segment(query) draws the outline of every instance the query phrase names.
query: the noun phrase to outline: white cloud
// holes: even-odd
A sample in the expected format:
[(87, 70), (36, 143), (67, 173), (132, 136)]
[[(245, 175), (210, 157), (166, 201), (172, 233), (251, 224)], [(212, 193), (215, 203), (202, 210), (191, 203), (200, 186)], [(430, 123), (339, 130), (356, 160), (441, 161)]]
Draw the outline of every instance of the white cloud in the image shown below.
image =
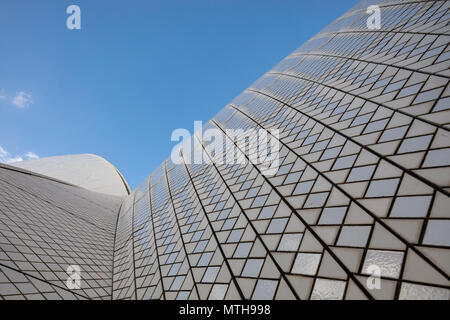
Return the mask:
[(0, 157), (3, 157), (8, 154), (8, 152), (0, 146)]
[(26, 157), (30, 159), (35, 159), (39, 158), (39, 156), (32, 152), (28, 152), (25, 154), (25, 158)]
[(4, 163), (9, 164), (20, 161), (22, 161), (30, 159), (35, 159), (39, 158), (39, 156), (32, 152), (28, 152), (23, 155), (19, 155), (13, 156), (7, 151), (2, 147), (0, 145), (0, 163)]
[(12, 103), (18, 108), (25, 108), (29, 106), (30, 104), (34, 104), (34, 102), (31, 94), (23, 91), (21, 91), (13, 98)]
[(5, 100), (7, 97), (5, 90), (6, 89), (1, 89), (0, 92), (0, 100)]

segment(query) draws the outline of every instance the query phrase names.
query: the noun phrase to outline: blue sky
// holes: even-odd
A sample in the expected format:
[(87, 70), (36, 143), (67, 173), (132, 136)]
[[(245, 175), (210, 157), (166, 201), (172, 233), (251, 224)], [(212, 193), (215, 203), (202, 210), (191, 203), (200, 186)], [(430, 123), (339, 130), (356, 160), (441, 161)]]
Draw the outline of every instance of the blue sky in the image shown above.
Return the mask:
[[(25, 159), (37, 155), (41, 157), (69, 154), (92, 153), (102, 156), (112, 163), (122, 172), (133, 189), (169, 155), (175, 143), (170, 141), (171, 132), (178, 127), (193, 130), (193, 120), (207, 121), (236, 96), (270, 68), (354, 5), (356, 1), (338, 0), (303, 1), (279, 0), (179, 0), (152, 1), (144, 0), (38, 0), (5, 0), (0, 2), (0, 159), (6, 161), (20, 157)], [(82, 30), (67, 30), (66, 25), (66, 8), (72, 4), (80, 5)]]

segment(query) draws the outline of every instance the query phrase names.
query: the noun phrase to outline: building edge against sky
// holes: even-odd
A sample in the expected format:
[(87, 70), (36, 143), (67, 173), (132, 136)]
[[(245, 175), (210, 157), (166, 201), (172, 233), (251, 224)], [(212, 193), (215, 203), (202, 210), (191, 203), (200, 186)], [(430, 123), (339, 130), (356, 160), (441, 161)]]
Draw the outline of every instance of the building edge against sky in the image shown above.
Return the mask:
[[(119, 197), (91, 191), (102, 191), (83, 180), (73, 180), (60, 169), (43, 171), (29, 166), (22, 167), (55, 178), (50, 179), (6, 165), (0, 165), (0, 298), (53, 299), (433, 299), (449, 299), (450, 241), (449, 183), (450, 179), (450, 94), (449, 1), (363, 1), (339, 18), (261, 77), (206, 124), (203, 129), (215, 129), (242, 159), (250, 159), (257, 152), (248, 136), (229, 137), (229, 129), (261, 130), (270, 136), (275, 128), (279, 133), (279, 164), (274, 175), (264, 176), (262, 163), (220, 163), (230, 149), (220, 150), (218, 142), (198, 144), (201, 151), (212, 163), (191, 164), (184, 149), (184, 163), (176, 165), (169, 158), (129, 195), (127, 186), (118, 171), (99, 171), (94, 179), (116, 179), (107, 185), (119, 186)], [(368, 30), (366, 7), (376, 3), (381, 11), (381, 30)], [(78, 266), (81, 287), (69, 288), (67, 271), (70, 266)], [(71, 175), (90, 174), (77, 169), (93, 160), (94, 156), (87, 156), (76, 165)], [(40, 159), (43, 168), (58, 168), (51, 159)], [(380, 275), (379, 282), (372, 280), (374, 271)]]
[(37, 173), (55, 178), (87, 189), (93, 191), (118, 196), (125, 196), (130, 193), (128, 184), (116, 167), (103, 158), (96, 155), (88, 154), (60, 156), (28, 160), (14, 163), (14, 166)]

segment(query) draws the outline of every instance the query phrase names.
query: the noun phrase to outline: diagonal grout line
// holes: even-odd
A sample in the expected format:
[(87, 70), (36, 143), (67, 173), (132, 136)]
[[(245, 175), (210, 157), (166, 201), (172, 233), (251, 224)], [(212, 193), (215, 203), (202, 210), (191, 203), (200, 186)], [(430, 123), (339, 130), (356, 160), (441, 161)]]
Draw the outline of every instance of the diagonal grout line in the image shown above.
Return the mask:
[(184, 240), (182, 231), (180, 226), (175, 208), (173, 203), (173, 199), (169, 182), (168, 177), (167, 164), (165, 160), (164, 165), (164, 174), (166, 178), (166, 182), (168, 191), (169, 193), (170, 201), (175, 218), (182, 243), (186, 258), (187, 261), (189, 266), (189, 271), (193, 280), (195, 291), (196, 289), (197, 295), (200, 299), (199, 289), (198, 291), (197, 283), (192, 271), (192, 268), (189, 257)]
[[(92, 298), (85, 296), (79, 293), (75, 292), (63, 287), (56, 284), (54, 284), (45, 279), (37, 278), (39, 277), (34, 276), (22, 271), (11, 267), (0, 262), (0, 266), (10, 269), (23, 274), (27, 276), (28, 277), (44, 282), (52, 286), (52, 287), (56, 287), (63, 290), (70, 292), (71, 294), (79, 296), (84, 298), (85, 299), (92, 300)], [(16, 283), (14, 282), (10, 282), (14, 284)]]
[[(424, 4), (433, 3), (429, 8), (423, 7), (414, 14), (406, 21), (402, 25), (393, 27), (387, 31), (393, 32), (397, 29), (404, 26), (415, 17), (417, 17), (417, 15), (423, 8), (427, 9), (421, 14), (423, 15), (439, 1), (427, 0), (405, 0), (402, 2), (397, 1), (393, 1), (386, 3), (379, 3), (376, 5), (382, 9), (400, 6), (405, 9), (402, 13), (406, 12), (409, 8), (408, 9), (407, 5), (412, 4)], [(340, 21), (357, 14), (357, 13), (364, 14), (358, 18), (360, 19), (367, 14), (366, 7), (363, 7), (352, 10), (352, 7), (350, 10), (339, 17), (332, 21), (330, 25)], [(376, 32), (381, 30), (372, 29), (368, 29), (367, 33), (368, 32)], [(336, 31), (332, 32), (324, 32), (318, 34), (326, 34), (335, 33)], [(356, 19), (350, 24), (351, 26), (360, 20)], [(362, 4), (362, 0), (355, 5)], [(401, 33), (413, 33), (411, 32), (398, 32)], [(416, 33), (423, 34), (420, 32), (413, 32)], [(442, 8), (442, 5), (439, 7)], [(312, 37), (315, 38), (316, 36)]]
[[(151, 181), (151, 175), (148, 180), (148, 187), (149, 207), (149, 212), (150, 218), (152, 222), (152, 229), (155, 248), (155, 252), (157, 260), (158, 265), (159, 277), (160, 278), (158, 282), (161, 282), (162, 295), (163, 295), (164, 300), (166, 300), (166, 296), (162, 274), (161, 267), (160, 259), (158, 249), (156, 235), (155, 230), (155, 226), (152, 209), (153, 210), (151, 194), (151, 186), (152, 188)], [(157, 287), (157, 283), (156, 286), (154, 287)]]
[[(389, 158), (384, 156), (361, 143), (343, 134), (329, 125), (325, 123), (320, 120), (318, 120), (311, 116), (285, 102), (265, 93), (258, 90), (248, 89), (250, 91), (262, 95), (285, 105), (293, 110), (314, 121), (320, 124), (326, 128), (344, 137), (348, 140), (354, 143), (360, 147), (374, 154), (378, 157), (395, 166), (403, 171), (405, 171), (412, 176), (417, 179), (426, 184), (434, 189), (438, 190), (444, 194), (450, 197), (450, 192), (446, 191), (443, 187), (439, 186), (432, 182), (424, 178), (410, 169), (404, 168), (400, 165), (394, 161)], [(229, 105), (234, 109), (242, 112), (238, 107), (234, 105)]]
[(319, 34), (322, 35), (335, 35), (339, 34), (358, 33), (383, 33), (388, 32), (403, 34), (411, 34), (430, 35), (441, 36), (444, 34), (440, 33), (434, 33), (430, 32), (430, 33), (426, 32), (408, 31), (397, 31), (394, 29), (390, 30), (386, 29), (382, 30), (368, 29), (361, 30), (357, 29), (350, 29), (346, 30), (342, 30), (330, 32), (324, 32)]
[(223, 250), (222, 245), (219, 241), (216, 233), (209, 218), (208, 214), (201, 200), (198, 192), (191, 175), (188, 169), (183, 153), (182, 154), (184, 167), (187, 173), (190, 180), (190, 182), (203, 211), (204, 215), (206, 218), (213, 235), (224, 260), (225, 263), (229, 271), (232, 278), (233, 283), (234, 283), (239, 294), (242, 300), (246, 300), (244, 295), (238, 283), (234, 274), (227, 258)]
[[(326, 57), (330, 57), (338, 59), (355, 61), (365, 63), (371, 63), (388, 67), (392, 67), (409, 71), (416, 73), (420, 73), (425, 74), (431, 76), (435, 76), (445, 78), (449, 78), (445, 75), (441, 75), (441, 74), (424, 71), (403, 66), (393, 64), (393, 65), (385, 63), (372, 60), (365, 60), (349, 57), (329, 54), (318, 50), (314, 50), (310, 52), (301, 52), (288, 56), (289, 58), (293, 57), (302, 56), (311, 56)], [(421, 42), (419, 41), (417, 45)], [(418, 61), (413, 63), (420, 62)]]
[[(367, 102), (373, 103), (388, 109), (402, 114), (414, 119), (424, 122), (428, 124), (446, 131), (450, 131), (450, 130), (444, 126), (422, 118), (410, 114), (400, 109), (396, 109), (375, 101), (373, 101), (367, 98), (353, 94), (347, 91), (345, 91), (336, 87), (331, 86), (318, 81), (310, 79), (297, 75), (286, 73), (269, 71), (267, 74), (294, 78), (313, 83), (323, 86), (344, 94), (359, 98)], [(245, 90), (251, 91), (255, 90), (253, 89), (249, 88)], [(287, 104), (286, 101), (282, 103)], [(396, 67), (398, 69), (402, 69), (397, 67)], [(265, 94), (261, 92), (260, 92), (260, 93)]]
[(116, 221), (115, 231), (114, 233), (114, 237), (113, 252), (112, 259), (111, 284), (111, 300), (113, 300), (114, 286), (114, 273), (115, 259), (115, 255), (117, 232), (118, 224), (121, 210), (125, 199), (124, 200), (121, 204), (118, 210)]
[[(355, 200), (343, 189), (338, 185), (337, 185), (319, 170), (313, 166), (309, 164), (309, 162), (305, 160), (287, 145), (280, 141), (281, 144), (296, 155), (306, 163), (315, 171), (326, 180), (338, 189), (350, 199), (351, 199), (362, 209), (366, 212), (376, 221), (381, 225), (388, 230), (400, 240), (409, 248), (412, 250), (429, 264), (437, 271), (447, 279), (450, 279), (446, 272), (442, 270), (437, 266), (427, 257), (421, 252), (413, 245), (401, 237), (398, 233), (393, 230), (383, 221), (364, 206), (360, 202)], [(241, 113), (255, 123), (269, 134), (272, 135), (268, 130), (245, 113), (235, 107), (232, 107), (236, 110)]]
[[(348, 25), (342, 27), (338, 30), (332, 31), (321, 31), (306, 42), (305, 43), (309, 42), (310, 40), (319, 39), (327, 36), (330, 38), (325, 42), (313, 50), (314, 51), (318, 50), (327, 44), (340, 34), (357, 33), (381, 33), (385, 32), (386, 34), (390, 33), (403, 34), (418, 34), (426, 36), (428, 35), (441, 36), (444, 34), (440, 33), (423, 32), (411, 31), (398, 31), (414, 19), (418, 19), (426, 14), (438, 2), (434, 1), (428, 8), (424, 6), (420, 9), (403, 23), (389, 29), (378, 30), (374, 29), (360, 30), (362, 29), (355, 29), (341, 30), (347, 27), (352, 26), (363, 18), (366, 13), (366, 9), (362, 8), (347, 12), (333, 21), (332, 23), (325, 27), (325, 29), (333, 25), (333, 24), (358, 13), (362, 14)], [(403, 6), (415, 3), (431, 3), (431, 1), (408, 1), (410, 2), (402, 3), (395, 2), (384, 4), (378, 4), (379, 7), (384, 8), (388, 8), (398, 6)], [(302, 53), (299, 48), (290, 55), (295, 56)], [(352, 54), (354, 55), (360, 53), (364, 49), (360, 49)], [(408, 9), (407, 7), (401, 13), (405, 13)], [(430, 22), (425, 22), (421, 27)], [(441, 5), (437, 10), (441, 9), (443, 6)], [(414, 27), (414, 24), (408, 28)], [(382, 41), (383, 37), (378, 43)], [(429, 21), (430, 17), (426, 20)]]
[[(40, 235), (40, 239), (46, 246), (52, 247), (52, 244), (57, 244), (58, 246), (62, 246), (67, 245), (67, 240), (60, 236), (60, 233), (56, 234), (49, 233), (50, 230), (39, 230), (43, 233)], [(20, 212), (21, 216), (18, 218), (23, 225), (19, 225), (16, 220), (16, 222), (14, 225), (14, 232), (11, 228), (10, 231), (18, 238), (22, 238), (16, 233), (19, 229), (22, 233), (27, 234), (24, 230), (25, 227), (33, 229), (34, 223), (30, 224), (24, 219), (27, 212)], [(108, 250), (101, 250), (102, 254), (102, 258), (99, 259), (100, 262), (111, 262), (111, 256), (106, 255), (111, 252)], [(72, 251), (77, 256), (72, 258), (81, 259), (86, 265), (86, 256), (82, 254), (78, 251)], [(89, 286), (89, 288), (96, 292), (97, 296), (103, 299), (103, 296), (97, 292), (97, 289), (103, 289), (103, 291), (107, 293), (106, 289), (100, 285), (99, 287), (95, 288)], [(50, 254), (47, 256), (55, 260), (52, 261), (57, 261), (58, 257), (60, 260), (61, 256), (57, 253), (54, 255)], [(87, 243), (82, 242), (79, 246), (83, 248), (82, 249), (90, 251)], [(90, 279), (98, 283), (97, 280), (104, 281), (108, 280), (101, 278), (99, 279)], [(52, 241), (45, 241), (44, 238), (53, 237)], [(56, 270), (48, 270), (55, 276)], [(43, 248), (37, 245), (31, 247), (31, 249), (36, 248)], [(43, 274), (38, 270), (34, 270), (36, 271), (44, 278)], [(3, 212), (7, 216), (11, 214), (14, 215), (14, 214), (11, 210), (10, 214)], [(34, 201), (38, 203), (40, 199), (36, 197)], [(49, 207), (55, 208), (49, 201)], [(46, 263), (41, 258), (40, 263)], [(96, 226), (88, 223), (89, 226), (94, 226), (95, 229)], [(105, 263), (102, 267), (107, 267)], [(49, 220), (49, 217), (46, 217), (46, 220)], [(30, 203), (34, 203), (30, 199)], [(88, 263), (88, 267), (92, 265)], [(2, 212), (0, 208), (0, 215)], [(78, 219), (74, 219), (77, 221), (79, 222)], [(34, 278), (41, 279), (36, 277)], [(18, 209), (14, 207), (16, 210)], [(15, 188), (15, 186), (12, 187)], [(91, 299), (91, 297), (88, 298)]]
[[(303, 217), (298, 214), (296, 209), (292, 206), (266, 176), (262, 174), (259, 168), (255, 164), (254, 167), (270, 186), (290, 209), (295, 215), (305, 226), (308, 230), (316, 239), (322, 245), (323, 249), (327, 251), (339, 265), (347, 274), (359, 288), (369, 299), (374, 299), (367, 290), (359, 281), (354, 275), (341, 261), (323, 240), (316, 233), (309, 224), (305, 221)], [(228, 139), (232, 141), (236, 148), (240, 150), (241, 152), (246, 158), (249, 163), (252, 163), (248, 157), (232, 139), (227, 135), (225, 130), (214, 120), (212, 120), (215, 125), (219, 128)], [(267, 130), (263, 128), (265, 130), (270, 134)]]
[(131, 228), (131, 238), (132, 252), (132, 256), (133, 262), (132, 260), (133, 269), (132, 274), (133, 272), (134, 288), (134, 292), (135, 300), (137, 300), (137, 287), (136, 274), (136, 270), (135, 259), (136, 261), (135, 254), (135, 247), (134, 236), (135, 232), (134, 228), (135, 214), (135, 203), (136, 193), (134, 193), (132, 197), (132, 209)]
[[(129, 251), (126, 250), (127, 244), (130, 240), (131, 243), (132, 249), (133, 262), (132, 260), (133, 268), (132, 272), (134, 275), (134, 247), (133, 242), (134, 244), (133, 233), (133, 225), (131, 225), (130, 229), (130, 236), (125, 237), (125, 240), (119, 250), (124, 250)], [(117, 219), (116, 231), (114, 237), (114, 252), (113, 254), (115, 255), (117, 233), (120, 217), (120, 210)], [(127, 287), (124, 286), (124, 287), (116, 289), (122, 291), (126, 288), (127, 288), (127, 292), (128, 292), (131, 286)], [(123, 263), (119, 264), (120, 268), (121, 267), (127, 264), (127, 260)], [(126, 260), (127, 256), (126, 254), (125, 258), (120, 258), (119, 261)], [(131, 276), (134, 280), (136, 278), (135, 277), (131, 275), (125, 279), (131, 279), (130, 278)], [(134, 193), (132, 195), (134, 200), (135, 193), (134, 195)], [(121, 206), (125, 203), (125, 199)], [(130, 210), (134, 210), (132, 206)], [(132, 217), (131, 219), (131, 223), (133, 223)], [(114, 259), (113, 261), (113, 269), (114, 267)], [(114, 288), (112, 291), (113, 295), (114, 293)], [(123, 271), (122, 270), (119, 274), (123, 273)], [(122, 281), (126, 278), (124, 278), (121, 280), (118, 281)], [(124, 215), (125, 213), (129, 211), (124, 211)], [(131, 215), (133, 215), (133, 212), (131, 212)], [(114, 273), (113, 275), (113, 281), (114, 279)], [(126, 199), (129, 199), (128, 196)], [(134, 207), (134, 202), (133, 205)], [(114, 280), (113, 283), (114, 285)], [(126, 298), (121, 298), (124, 299)]]
[[(40, 180), (47, 180), (54, 184), (54, 182), (81, 190), (85, 192), (94, 192), (84, 188), (62, 181), (46, 176), (41, 175), (14, 167), (7, 166), (1, 163), (0, 164), (0, 170), (2, 169), (30, 176), (34, 178), (38, 178), (40, 182)], [(82, 200), (99, 207), (106, 210), (111, 211), (111, 209), (107, 207), (103, 206), (103, 204), (98, 203), (84, 197), (80, 195), (76, 195), (66, 190), (63, 190), (64, 192), (69, 193), (73, 196), (75, 195), (78, 198), (82, 199)], [(10, 181), (4, 180), (4, 178), (0, 178), (4, 181), (13, 185)], [(110, 195), (105, 194), (101, 194), (107, 197)], [(110, 196), (114, 198), (116, 196)]]
[[(205, 147), (201, 142), (199, 138), (195, 135), (199, 143), (202, 147), (216, 171), (218, 175), (221, 179), (223, 183), (227, 188), (233, 198), (235, 203), (238, 205), (240, 210), (247, 220), (248, 224), (250, 225), (256, 236), (266, 251), (268, 256), (271, 258), (274, 264), (278, 270), (281, 276), (288, 286), (297, 300), (301, 300), (294, 288), (287, 278), (283, 270), (279, 265), (269, 249), (265, 243), (262, 239), (261, 236), (249, 218), (239, 202), (236, 198), (230, 187), (226, 182), (226, 181), (221, 174), (210, 154), (208, 152)], [(254, 166), (257, 170), (256, 166)]]
[[(0, 180), (9, 185), (15, 188), (20, 190), (25, 193), (48, 204), (65, 212), (77, 219), (81, 220), (86, 223), (91, 225), (107, 233), (112, 235), (111, 231), (97, 225), (93, 222), (89, 221), (82, 217), (76, 215), (75, 213), (71, 212), (64, 208), (48, 200), (42, 198), (37, 195), (14, 184), (8, 181), (7, 181), (0, 177)], [(109, 211), (111, 211), (110, 208)]]

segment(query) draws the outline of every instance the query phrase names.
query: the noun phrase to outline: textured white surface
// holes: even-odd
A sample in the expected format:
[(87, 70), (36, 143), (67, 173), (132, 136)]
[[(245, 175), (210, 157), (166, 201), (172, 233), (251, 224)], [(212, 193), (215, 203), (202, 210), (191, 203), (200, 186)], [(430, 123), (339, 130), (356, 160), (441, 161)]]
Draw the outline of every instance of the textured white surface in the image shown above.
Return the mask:
[(122, 178), (118, 170), (110, 163), (101, 157), (91, 154), (80, 154), (74, 155), (59, 156), (29, 160), (14, 163), (11, 165), (47, 176), (79, 186), (89, 190), (101, 193), (118, 196), (126, 196), (128, 193), (125, 179)]

